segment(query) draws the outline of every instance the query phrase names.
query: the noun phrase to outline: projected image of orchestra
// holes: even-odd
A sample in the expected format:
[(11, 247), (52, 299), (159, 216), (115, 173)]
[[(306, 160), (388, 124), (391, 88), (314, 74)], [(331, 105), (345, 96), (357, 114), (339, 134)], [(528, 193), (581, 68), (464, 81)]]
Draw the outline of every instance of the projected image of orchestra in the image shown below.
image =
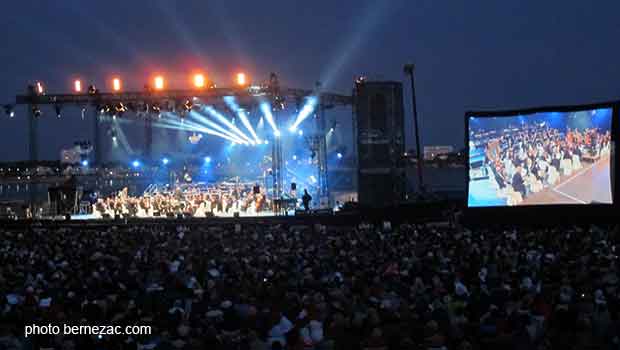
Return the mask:
[(612, 204), (610, 163), (612, 108), (607, 108), (566, 112), (545, 112), (505, 117), (469, 117), (469, 184), (468, 207), (563, 204)]

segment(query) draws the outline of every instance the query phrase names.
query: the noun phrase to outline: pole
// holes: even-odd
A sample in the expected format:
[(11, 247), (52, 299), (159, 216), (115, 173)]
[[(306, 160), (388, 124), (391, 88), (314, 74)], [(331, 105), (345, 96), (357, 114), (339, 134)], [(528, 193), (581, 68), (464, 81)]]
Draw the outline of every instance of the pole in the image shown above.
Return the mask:
[(144, 121), (145, 123), (145, 160), (148, 164), (152, 164), (153, 163), (152, 154), (153, 134), (151, 114), (147, 114)]
[(405, 72), (410, 76), (412, 96), (412, 102), (414, 125), (415, 131), (416, 153), (417, 162), (418, 182), (418, 189), (420, 193), (424, 192), (423, 171), (423, 162), (421, 154), (418, 119), (417, 110), (415, 89), (414, 78), (414, 64), (406, 64), (405, 67)]
[(321, 208), (326, 207), (330, 207), (330, 198), (328, 179), (327, 156), (326, 124), (325, 106), (321, 103), (317, 120), (318, 124), (317, 126), (319, 138), (318, 147), (319, 189), (319, 203)]
[(38, 140), (37, 136), (38, 132), (38, 118), (39, 117), (35, 116), (34, 110), (35, 106), (31, 104), (32, 105), (28, 105), (29, 111), (28, 117), (29, 115), (28, 124), (29, 128), (28, 137), (28, 142), (29, 142), (28, 146), (30, 162), (34, 163), (38, 161)]
[(94, 151), (94, 160), (93, 165), (96, 167), (100, 166), (102, 161), (101, 157), (102, 153), (101, 142), (99, 127), (99, 116), (100, 112), (93, 108), (92, 118), (93, 118)]

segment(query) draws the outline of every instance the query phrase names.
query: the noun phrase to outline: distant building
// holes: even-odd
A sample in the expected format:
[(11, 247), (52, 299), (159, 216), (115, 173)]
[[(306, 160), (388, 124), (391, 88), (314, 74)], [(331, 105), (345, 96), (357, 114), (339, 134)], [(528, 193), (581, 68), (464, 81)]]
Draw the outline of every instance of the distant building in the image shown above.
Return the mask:
[(425, 146), (423, 150), (424, 158), (426, 160), (432, 160), (439, 156), (444, 155), (446, 155), (454, 152), (454, 147), (452, 146)]

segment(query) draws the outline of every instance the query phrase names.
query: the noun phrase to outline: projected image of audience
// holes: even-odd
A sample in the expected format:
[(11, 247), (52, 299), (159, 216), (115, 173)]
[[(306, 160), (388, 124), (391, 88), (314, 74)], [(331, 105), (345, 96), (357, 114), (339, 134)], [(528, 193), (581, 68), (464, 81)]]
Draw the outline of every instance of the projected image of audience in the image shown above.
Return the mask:
[(565, 112), (544, 112), (524, 115), (501, 117), (469, 117), (469, 190), (468, 207), (568, 204), (612, 204), (610, 165), (611, 131), (612, 108), (601, 108), (599, 109)]

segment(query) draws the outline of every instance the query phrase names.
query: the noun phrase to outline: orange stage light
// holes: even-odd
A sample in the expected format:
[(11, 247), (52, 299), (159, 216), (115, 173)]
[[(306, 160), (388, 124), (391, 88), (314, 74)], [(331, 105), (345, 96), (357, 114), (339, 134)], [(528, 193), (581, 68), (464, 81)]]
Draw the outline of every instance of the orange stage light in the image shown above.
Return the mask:
[(164, 80), (163, 76), (156, 76), (154, 79), (154, 88), (157, 90), (163, 90), (164, 88)]
[(75, 80), (74, 83), (74, 90), (77, 94), (78, 93), (82, 92), (82, 88), (81, 81), (79, 80)]
[(198, 88), (204, 88), (205, 86), (205, 82), (206, 80), (204, 75), (202, 74), (195, 74), (194, 77), (193, 82), (195, 87)]
[(236, 81), (238, 85), (242, 86), (246, 85), (246, 75), (243, 73), (238, 73), (236, 77)]
[(36, 86), (37, 92), (38, 94), (42, 94), (44, 93), (44, 89), (42, 83), (40, 82), (36, 82)]
[(122, 83), (120, 79), (118, 78), (114, 78), (113, 81), (113, 90), (116, 92), (120, 91), (122, 86)]

